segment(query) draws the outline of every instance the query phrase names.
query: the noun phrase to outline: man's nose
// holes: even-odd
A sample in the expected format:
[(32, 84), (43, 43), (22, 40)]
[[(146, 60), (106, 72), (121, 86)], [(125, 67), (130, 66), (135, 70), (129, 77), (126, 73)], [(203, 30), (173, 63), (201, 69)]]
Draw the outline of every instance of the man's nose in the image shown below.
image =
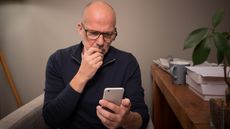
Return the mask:
[(98, 37), (96, 44), (97, 43), (98, 46), (103, 46), (104, 44), (104, 38), (102, 34)]

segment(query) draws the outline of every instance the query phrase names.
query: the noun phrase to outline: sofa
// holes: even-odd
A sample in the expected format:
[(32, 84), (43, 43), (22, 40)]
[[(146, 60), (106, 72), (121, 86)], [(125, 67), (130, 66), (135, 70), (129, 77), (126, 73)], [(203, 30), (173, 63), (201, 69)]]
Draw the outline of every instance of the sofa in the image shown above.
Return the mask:
[(45, 123), (43, 118), (42, 115), (42, 108), (43, 104), (44, 94), (42, 94), (34, 99), (28, 103), (19, 108), (2, 119), (0, 121), (0, 129), (49, 129)]
[[(48, 129), (50, 128), (46, 125), (42, 116), (42, 109), (44, 97), (44, 94), (41, 94), (41, 95), (37, 97), (28, 103), (19, 108), (2, 119), (0, 121), (0, 129)], [(153, 129), (153, 126), (151, 118), (150, 119), (147, 129)]]

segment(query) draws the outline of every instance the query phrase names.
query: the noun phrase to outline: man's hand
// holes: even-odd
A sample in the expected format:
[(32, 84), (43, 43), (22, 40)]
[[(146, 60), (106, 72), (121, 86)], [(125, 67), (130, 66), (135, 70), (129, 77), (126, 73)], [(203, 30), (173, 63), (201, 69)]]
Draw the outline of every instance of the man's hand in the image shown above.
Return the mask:
[(87, 50), (85, 50), (83, 55), (82, 57), (82, 61), (79, 69), (77, 73), (71, 81), (70, 84), (72, 87), (72, 88), (81, 93), (84, 88), (84, 87), (88, 80), (92, 78), (103, 63), (103, 57), (102, 50), (98, 48), (92, 47)]
[[(131, 129), (139, 128), (141, 125), (142, 121), (141, 116), (137, 113), (132, 112), (130, 111), (131, 105), (130, 100), (126, 98), (127, 99), (123, 99), (121, 105), (119, 106), (110, 102), (109, 102), (105, 100), (100, 100), (99, 102), (100, 106), (97, 106), (97, 112), (96, 110), (97, 115), (105, 126), (110, 129), (115, 129), (119, 127), (127, 128), (133, 128)], [(113, 111), (114, 112), (110, 112), (104, 109), (103, 107), (105, 107)], [(132, 125), (134, 126), (129, 126)]]
[(102, 50), (98, 48), (92, 47), (90, 48), (86, 51), (85, 52), (82, 57), (82, 60), (81, 65), (79, 69), (78, 74), (79, 74), (86, 80), (88, 80), (92, 78), (103, 63), (103, 57)]

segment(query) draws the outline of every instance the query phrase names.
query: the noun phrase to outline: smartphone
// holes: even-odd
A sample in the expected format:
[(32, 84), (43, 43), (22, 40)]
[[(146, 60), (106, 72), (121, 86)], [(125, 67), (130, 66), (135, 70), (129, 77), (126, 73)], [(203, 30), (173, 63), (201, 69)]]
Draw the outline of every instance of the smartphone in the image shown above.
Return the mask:
[(124, 88), (120, 87), (113, 87), (111, 88), (106, 88), (104, 89), (103, 98), (104, 99), (113, 103), (117, 105), (120, 105), (124, 94)]

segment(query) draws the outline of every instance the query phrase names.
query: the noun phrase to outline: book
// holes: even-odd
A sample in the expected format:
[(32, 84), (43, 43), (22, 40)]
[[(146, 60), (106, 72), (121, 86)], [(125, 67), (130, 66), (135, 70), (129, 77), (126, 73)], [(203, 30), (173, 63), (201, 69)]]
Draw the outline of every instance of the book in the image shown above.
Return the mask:
[[(189, 75), (196, 83), (201, 84), (207, 83), (212, 84), (225, 84), (224, 79), (224, 72), (223, 67), (219, 66), (190, 66), (186, 67), (187, 69), (187, 75)], [(229, 71), (229, 68), (228, 69)]]
[(188, 75), (186, 75), (186, 83), (191, 87), (198, 92), (203, 95), (225, 95), (225, 89), (227, 88), (227, 84), (220, 84), (206, 83), (202, 84), (202, 83), (200, 84), (196, 82)]
[(192, 88), (194, 87), (189, 86), (190, 91), (191, 90), (202, 99), (205, 101), (208, 101), (212, 98), (218, 98), (225, 99), (225, 95), (205, 95), (201, 94), (194, 89)]

